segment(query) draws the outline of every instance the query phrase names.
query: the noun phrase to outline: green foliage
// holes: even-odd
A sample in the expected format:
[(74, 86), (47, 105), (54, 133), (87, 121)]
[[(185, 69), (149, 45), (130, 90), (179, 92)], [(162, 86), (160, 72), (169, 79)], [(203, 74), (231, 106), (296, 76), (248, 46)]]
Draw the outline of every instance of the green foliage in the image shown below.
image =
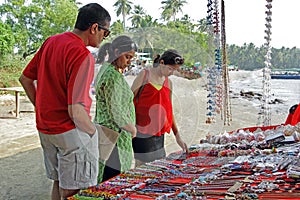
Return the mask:
[(295, 48), (297, 47), (289, 48), (281, 47), (283, 48), (277, 49), (272, 48), (272, 64), (273, 68), (284, 69), (296, 68), (300, 69), (300, 49)]
[(15, 42), (15, 37), (14, 39), (13, 33), (11, 28), (8, 24), (4, 24), (1, 20), (0, 22), (0, 64), (1, 66), (1, 61), (3, 56), (7, 54), (13, 53), (13, 46)]
[(117, 0), (113, 6), (116, 7), (116, 12), (117, 16), (122, 15), (123, 19), (123, 26), (125, 30), (126, 25), (125, 27), (126, 16), (129, 15), (132, 8), (131, 6), (133, 3), (131, 1), (127, 0)]
[[(43, 26), (41, 27), (42, 31), (43, 38), (46, 38), (50, 36), (55, 34), (60, 33), (67, 31), (72, 31), (73, 28), (76, 20), (77, 12), (78, 8), (77, 7), (73, 2), (65, 0), (56, 0), (55, 3), (50, 4), (45, 10), (45, 17), (42, 21)], [(68, 17), (66, 17), (66, 12), (67, 14)]]
[(2, 61), (0, 67), (0, 87), (7, 87), (16, 86), (20, 86), (20, 84), (18, 80), (23, 70), (27, 63), (28, 63), (29, 59), (23, 60), (25, 59), (21, 59), (21, 56), (15, 55), (7, 55), (2, 58)]
[(34, 0), (30, 1), (20, 0), (8, 0), (0, 6), (0, 61), (0, 87), (14, 86), (19, 85), (18, 79), (24, 67), (28, 61), (28, 56), (33, 55), (41, 45), (44, 40), (51, 35), (72, 30), (76, 17), (78, 8), (75, 0)]
[(9, 26), (10, 26), (13, 33), (15, 42), (12, 48), (17, 50), (19, 55), (21, 55), (25, 58), (30, 55), (36, 52), (41, 45), (44, 40), (51, 35), (71, 30), (77, 13), (77, 7), (75, 1), (65, 0), (36, 0), (29, 2), (23, 0), (21, 1), (7, 1), (0, 6), (0, 15), (1, 19), (4, 19), (4, 23)]
[[(152, 54), (160, 54), (164, 51), (168, 49), (176, 49), (184, 56), (186, 64), (191, 66), (196, 62), (201, 61), (202, 63), (206, 61), (208, 56), (206, 47), (204, 39), (202, 39), (206, 37), (201, 33), (188, 33), (190, 34), (180, 32), (176, 29), (162, 26), (163, 27), (144, 27), (136, 29), (131, 29), (128, 33), (138, 45), (140, 50), (143, 52), (148, 52)], [(201, 41), (203, 43), (197, 43)]]
[[(19, 85), (18, 79), (24, 67), (30, 58), (37, 50), (45, 39), (51, 35), (67, 31), (71, 31), (73, 28), (78, 9), (76, 0), (34, 0), (30, 1), (22, 0), (8, 0), (0, 6), (0, 87), (7, 86), (14, 86)], [(173, 17), (173, 21), (158, 22), (158, 20), (147, 14), (141, 6), (135, 5), (130, 1), (126, 0), (116, 0), (114, 7), (116, 8), (117, 16), (122, 15), (123, 19), (115, 21), (111, 26), (112, 31), (111, 36), (104, 42), (109, 42), (118, 35), (122, 34), (126, 34), (132, 37), (139, 47), (139, 51), (149, 52), (152, 55), (156, 53), (160, 54), (167, 49), (173, 48), (179, 51), (185, 57), (185, 66), (192, 66), (196, 62), (200, 62), (204, 67), (213, 62), (214, 58), (213, 36), (207, 33), (206, 19), (200, 19), (194, 24), (186, 13), (181, 19), (176, 19), (176, 14), (182, 11), (181, 9), (186, 2), (182, 0), (166, 0), (161, 2), (163, 6), (162, 18), (166, 20)], [(227, 45), (227, 52), (228, 64), (239, 66), (239, 69), (250, 70), (260, 69), (264, 67), (264, 57), (266, 52), (264, 47), (257, 47), (252, 43), (241, 46), (231, 45)], [(279, 49), (272, 48), (272, 66), (275, 68), (287, 69), (285, 68), (300, 68), (300, 49), (283, 47)], [(126, 16), (129, 16), (132, 26), (125, 28), (125, 24)]]
[(131, 20), (131, 21), (133, 28), (137, 28), (141, 27), (144, 19), (142, 18), (145, 16), (145, 12), (143, 8), (141, 6), (137, 5), (138, 6), (134, 6), (134, 9), (132, 13), (131, 12), (132, 16), (128, 18)]
[(111, 31), (111, 36), (113, 37), (117, 35), (122, 35), (120, 34), (124, 33), (124, 28), (122, 22), (119, 20), (117, 20), (117, 21), (113, 23), (110, 27)]
[[(233, 65), (239, 66), (239, 69), (247, 70), (251, 70), (262, 69), (264, 65), (265, 58), (264, 57), (266, 54), (266, 50), (263, 46), (257, 47), (253, 43), (245, 44), (241, 47), (234, 45), (228, 45), (227, 52), (229, 63)], [(291, 48), (286, 48), (282, 47), (281, 49), (272, 48), (271, 60), (272, 68), (283, 69), (296, 68), (300, 68), (300, 50), (295, 47), (290, 49)]]
[(173, 17), (174, 22), (177, 13), (182, 12), (182, 8), (187, 2), (184, 0), (165, 0), (160, 3), (165, 6), (162, 7), (163, 10), (162, 15), (162, 19), (166, 20), (166, 21), (170, 20), (171, 17)]

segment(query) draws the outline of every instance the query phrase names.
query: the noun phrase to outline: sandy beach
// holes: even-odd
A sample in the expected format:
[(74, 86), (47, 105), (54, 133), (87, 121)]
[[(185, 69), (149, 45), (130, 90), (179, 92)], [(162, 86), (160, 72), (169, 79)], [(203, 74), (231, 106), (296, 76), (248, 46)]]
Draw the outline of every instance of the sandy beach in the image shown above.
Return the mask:
[[(50, 191), (52, 182), (46, 178), (42, 154), (35, 124), (34, 108), (25, 96), (21, 97), (21, 109), (20, 118), (17, 119), (13, 118), (14, 106), (14, 97), (11, 95), (5, 95), (0, 98), (0, 133), (1, 139), (0, 144), (0, 177), (1, 181), (0, 186), (0, 193), (1, 199), (7, 200), (22, 199), (30, 199), (35, 200), (46, 199), (50, 199)], [(254, 72), (240, 71), (236, 72), (230, 72), (230, 79), (232, 83), (230, 90), (231, 101), (232, 119), (231, 126), (225, 126), (219, 115), (215, 124), (206, 124), (206, 114), (207, 100), (206, 81), (205, 77), (192, 80), (188, 80), (181, 77), (173, 76), (170, 77), (173, 82), (174, 92), (173, 100), (175, 117), (182, 137), (188, 146), (197, 143), (209, 133), (214, 134), (235, 130), (244, 127), (256, 126), (259, 109), (259, 101), (255, 99), (241, 97), (240, 92), (243, 88), (241, 83), (248, 82), (247, 88), (251, 88), (251, 84), (254, 80), (258, 81), (262, 74), (258, 71)], [(272, 106), (272, 125), (284, 123), (288, 110), (291, 105), (289, 101), (285, 101), (281, 104)], [(167, 134), (166, 141), (166, 146), (167, 154), (180, 150), (172, 134)], [(126, 75), (126, 79), (130, 85), (135, 77)], [(93, 103), (92, 112), (93, 115), (95, 107)]]

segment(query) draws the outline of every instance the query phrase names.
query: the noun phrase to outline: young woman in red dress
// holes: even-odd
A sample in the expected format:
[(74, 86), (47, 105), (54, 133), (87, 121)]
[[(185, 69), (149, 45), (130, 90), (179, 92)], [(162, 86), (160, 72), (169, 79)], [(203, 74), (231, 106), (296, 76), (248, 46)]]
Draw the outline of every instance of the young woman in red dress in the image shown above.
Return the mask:
[(178, 145), (182, 148), (184, 152), (188, 151), (187, 145), (181, 138), (174, 118), (172, 106), (172, 82), (168, 77), (184, 63), (184, 60), (180, 54), (175, 50), (167, 50), (161, 56), (157, 56), (154, 61), (153, 68), (146, 69), (140, 72), (134, 81), (131, 88), (134, 93), (134, 102), (136, 115), (137, 137), (133, 139), (133, 147), (136, 166), (138, 166), (146, 162), (150, 162), (162, 158), (166, 156), (164, 145), (164, 133), (170, 133), (171, 129), (175, 136)]

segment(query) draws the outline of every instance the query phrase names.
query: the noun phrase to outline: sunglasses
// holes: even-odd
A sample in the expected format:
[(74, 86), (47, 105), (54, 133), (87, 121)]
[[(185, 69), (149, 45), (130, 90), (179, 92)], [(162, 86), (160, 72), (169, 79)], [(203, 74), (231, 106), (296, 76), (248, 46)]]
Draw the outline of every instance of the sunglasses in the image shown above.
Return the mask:
[(104, 27), (99, 24), (98, 25), (98, 29), (100, 32), (101, 29), (104, 30), (104, 38), (107, 38), (110, 34), (111, 31), (108, 29)]

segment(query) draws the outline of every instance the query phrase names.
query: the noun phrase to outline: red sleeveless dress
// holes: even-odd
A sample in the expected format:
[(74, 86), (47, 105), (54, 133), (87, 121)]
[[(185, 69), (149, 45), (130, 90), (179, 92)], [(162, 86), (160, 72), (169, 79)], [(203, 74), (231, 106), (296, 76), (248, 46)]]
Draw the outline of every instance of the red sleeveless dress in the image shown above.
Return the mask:
[(172, 125), (172, 104), (170, 96), (171, 94), (168, 81), (168, 77), (167, 76), (161, 89), (159, 90), (150, 83), (146, 83), (143, 88), (137, 100), (135, 96), (134, 101), (136, 116), (136, 123), (138, 132), (143, 134), (147, 134), (155, 136), (159, 136), (167, 132), (169, 133), (171, 129)]

